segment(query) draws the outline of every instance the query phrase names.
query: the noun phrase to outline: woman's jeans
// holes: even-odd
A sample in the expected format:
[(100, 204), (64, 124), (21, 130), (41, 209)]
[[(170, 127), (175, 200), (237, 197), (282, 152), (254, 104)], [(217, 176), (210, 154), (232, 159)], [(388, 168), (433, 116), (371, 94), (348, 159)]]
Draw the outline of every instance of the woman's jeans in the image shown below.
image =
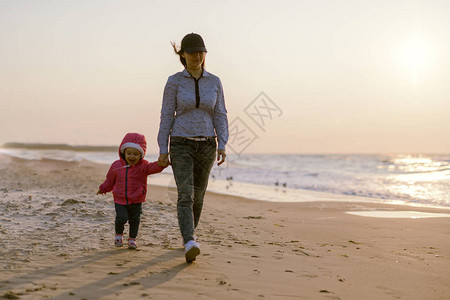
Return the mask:
[(216, 142), (214, 137), (209, 138), (205, 141), (195, 141), (180, 137), (171, 137), (170, 144), (170, 157), (178, 194), (177, 207), (178, 221), (180, 230), (185, 243), (194, 239), (194, 230), (198, 225), (203, 205), (203, 201), (207, 186), (210, 172), (216, 156)]
[(116, 234), (123, 234), (124, 230), (124, 226), (128, 221), (130, 226), (129, 231), (129, 238), (136, 238), (138, 233), (140, 221), (140, 216), (142, 212), (142, 203), (135, 203), (128, 205), (122, 205), (115, 203), (116, 216), (115, 225)]

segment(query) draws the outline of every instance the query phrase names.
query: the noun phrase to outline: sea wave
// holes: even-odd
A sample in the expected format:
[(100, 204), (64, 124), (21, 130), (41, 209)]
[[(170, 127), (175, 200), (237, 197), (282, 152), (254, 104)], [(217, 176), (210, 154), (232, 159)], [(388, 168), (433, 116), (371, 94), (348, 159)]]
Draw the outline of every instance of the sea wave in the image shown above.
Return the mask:
[[(212, 169), (209, 189), (244, 196), (249, 194), (249, 184), (259, 186), (259, 196), (254, 198), (277, 201), (291, 201), (295, 200), (297, 193), (286, 193), (291, 190), (308, 190), (332, 193), (336, 194), (378, 198), (383, 201), (400, 201), (407, 204), (444, 207), (450, 208), (450, 155), (430, 155), (418, 154), (396, 155), (306, 155), (284, 154), (258, 154), (234, 155), (227, 155), (226, 163)], [(63, 150), (53, 146), (48, 148), (39, 149), (21, 148), (1, 148), (0, 153), (24, 159), (37, 160), (49, 159), (67, 161), (79, 161), (86, 160), (102, 164), (109, 164), (118, 159), (117, 149), (106, 151), (101, 151), (105, 147), (90, 147), (91, 151)], [(157, 161), (157, 155), (147, 155), (146, 159), (150, 161)], [(173, 178), (171, 168), (166, 168), (163, 173)], [(275, 191), (285, 190), (284, 194), (274, 193), (269, 193), (267, 189)], [(258, 189), (252, 189), (252, 195), (258, 191)]]
[(106, 152), (113, 151), (118, 152), (118, 146), (96, 146), (80, 145), (56, 144), (29, 143), (20, 143), (12, 142), (3, 144), (1, 148), (6, 149), (16, 149), (39, 150), (60, 150), (67, 151), (90, 152), (100, 152), (98, 151)]

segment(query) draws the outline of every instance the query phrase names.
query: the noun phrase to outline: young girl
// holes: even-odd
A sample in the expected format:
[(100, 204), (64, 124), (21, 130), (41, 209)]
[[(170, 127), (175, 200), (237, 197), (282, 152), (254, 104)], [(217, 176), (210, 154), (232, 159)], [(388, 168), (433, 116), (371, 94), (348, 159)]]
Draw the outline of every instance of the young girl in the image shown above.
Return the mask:
[(124, 225), (129, 221), (129, 234), (128, 245), (129, 249), (137, 249), (136, 239), (138, 232), (140, 220), (140, 216), (142, 212), (142, 204), (145, 200), (147, 191), (147, 176), (153, 174), (161, 172), (165, 167), (159, 166), (157, 162), (150, 163), (143, 158), (146, 152), (147, 143), (144, 135), (137, 133), (127, 133), (123, 139), (119, 148), (119, 159), (112, 164), (107, 174), (106, 179), (100, 186), (97, 194), (103, 194), (112, 191), (115, 204), (116, 215), (115, 224), (116, 237), (115, 238), (115, 245), (120, 248), (123, 244), (123, 238)]

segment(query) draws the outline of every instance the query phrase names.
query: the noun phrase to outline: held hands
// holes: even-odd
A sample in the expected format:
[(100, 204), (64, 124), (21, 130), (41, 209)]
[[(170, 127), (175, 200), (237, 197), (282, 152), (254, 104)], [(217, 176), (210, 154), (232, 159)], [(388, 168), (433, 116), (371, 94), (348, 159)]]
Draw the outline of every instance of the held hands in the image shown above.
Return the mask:
[(221, 149), (218, 149), (217, 152), (217, 156), (218, 166), (219, 166), (223, 163), (225, 162), (226, 156), (225, 150)]
[(160, 154), (158, 158), (158, 166), (166, 168), (164, 167), (167, 167), (170, 163), (169, 158), (169, 154), (167, 153), (165, 154)]
[(99, 189), (96, 194), (96, 195), (103, 194), (101, 195), (105, 194), (107, 194), (103, 192)]

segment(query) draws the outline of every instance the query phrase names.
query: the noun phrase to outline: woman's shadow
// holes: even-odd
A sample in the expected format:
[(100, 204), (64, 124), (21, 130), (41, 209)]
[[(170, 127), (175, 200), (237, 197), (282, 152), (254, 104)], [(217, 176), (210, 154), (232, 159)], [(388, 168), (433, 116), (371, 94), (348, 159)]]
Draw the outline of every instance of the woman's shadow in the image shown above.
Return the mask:
[[(138, 278), (131, 276), (151, 267), (180, 257), (180, 249), (176, 250), (170, 250), (162, 254), (136, 266), (125, 270), (119, 273), (115, 273), (106, 277), (75, 289), (69, 292), (65, 292), (59, 296), (67, 295), (67, 293), (74, 295), (81, 296), (86, 298), (94, 296), (98, 298), (116, 294), (131, 287), (138, 285), (146, 289), (157, 286), (172, 279), (182, 270), (189, 266), (189, 264), (185, 262), (180, 263), (169, 268), (164, 269), (156, 273)], [(129, 277), (129, 283), (124, 283), (127, 279)]]
[[(89, 281), (89, 283), (58, 295), (52, 296), (56, 299), (62, 298), (68, 295), (76, 295), (88, 299), (93, 297), (98, 298), (116, 294), (133, 286), (139, 285), (143, 288), (148, 289), (159, 285), (172, 279), (181, 271), (190, 265), (184, 261), (184, 257), (180, 252), (179, 248), (174, 250), (170, 250), (160, 255), (133, 267), (124, 269), (122, 272), (112, 272), (102, 279), (94, 281)], [(119, 250), (115, 249), (106, 251), (98, 252), (92, 255), (78, 258), (72, 261), (55, 266), (49, 267), (2, 281), (2, 283), (7, 283), (0, 290), (4, 290), (17, 289), (26, 284), (36, 280), (43, 280), (52, 278), (52, 284), (58, 283), (58, 279), (54, 276), (66, 276), (65, 272), (79, 268), (99, 261), (106, 258), (121, 254), (129, 250), (121, 249)], [(131, 276), (153, 266), (176, 259), (183, 256), (183, 262), (172, 266), (155, 273), (147, 272), (152, 274), (138, 278)], [(129, 277), (129, 282), (124, 284), (127, 280)], [(88, 273), (81, 276), (88, 276)]]

